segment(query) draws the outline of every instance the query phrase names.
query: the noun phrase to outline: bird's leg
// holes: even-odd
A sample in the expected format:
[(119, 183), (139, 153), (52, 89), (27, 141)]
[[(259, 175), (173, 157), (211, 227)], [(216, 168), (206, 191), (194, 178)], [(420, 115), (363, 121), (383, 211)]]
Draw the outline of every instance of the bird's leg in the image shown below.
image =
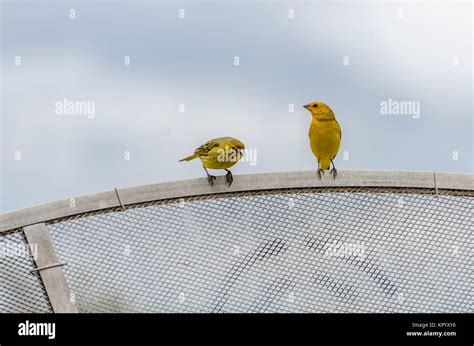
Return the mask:
[(210, 186), (213, 186), (214, 182), (214, 181), (216, 178), (216, 176), (210, 175), (206, 168), (206, 167), (203, 166), (203, 167), (206, 172), (208, 178), (208, 182)]
[(318, 162), (318, 168), (317, 173), (320, 180), (322, 179), (322, 175), (324, 175), (324, 171), (325, 170), (321, 169), (319, 159)]
[(232, 171), (230, 171), (226, 169), (225, 170), (227, 171), (226, 178), (226, 182), (229, 188), (232, 184), (233, 180), (233, 176), (231, 172)]
[(333, 162), (331, 158), (331, 162), (333, 167), (330, 172), (333, 176), (335, 180), (336, 179), (337, 173), (337, 171)]

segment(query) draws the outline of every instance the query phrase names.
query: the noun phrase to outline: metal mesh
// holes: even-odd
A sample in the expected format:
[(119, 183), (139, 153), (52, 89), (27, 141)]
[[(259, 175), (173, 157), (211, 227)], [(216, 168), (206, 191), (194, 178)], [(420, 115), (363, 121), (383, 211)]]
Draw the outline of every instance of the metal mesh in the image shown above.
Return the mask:
[[(27, 244), (26, 240), (22, 231), (15, 230), (10, 233), (0, 236), (0, 313), (42, 313), (52, 312), (52, 308), (47, 297), (46, 292), (38, 272), (31, 272), (35, 267), (31, 251)], [(35, 249), (33, 246), (33, 253)]]
[(445, 191), (436, 196), (427, 190), (387, 190), (364, 188), (342, 189), (302, 189), (196, 197), (135, 206), (63, 220), (48, 226), (51, 238), (62, 262), (68, 262), (65, 272), (81, 312), (472, 312), (470, 287), (471, 261), (472, 197)]

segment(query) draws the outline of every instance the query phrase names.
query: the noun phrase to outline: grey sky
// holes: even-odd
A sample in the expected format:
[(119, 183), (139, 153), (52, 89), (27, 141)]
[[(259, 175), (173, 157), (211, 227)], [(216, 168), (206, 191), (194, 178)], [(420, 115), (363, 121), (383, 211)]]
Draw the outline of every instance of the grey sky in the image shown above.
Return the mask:
[[(220, 136), (235, 136), (258, 153), (256, 166), (242, 161), (233, 170), (234, 174), (315, 169), (317, 164), (310, 150), (307, 135), (311, 115), (300, 106), (316, 99), (332, 106), (342, 128), (342, 145), (335, 163), (339, 170), (396, 170), (473, 172), (472, 69), (472, 3), (431, 3), (255, 1), (216, 2), (210, 1), (176, 2), (144, 1), (22, 2), (2, 1), (2, 23), (1, 188), (1, 212), (64, 198), (120, 187), (200, 177), (204, 174), (199, 162), (176, 162), (208, 139)], [(95, 101), (95, 117), (57, 115), (54, 104), (65, 98), (71, 101)], [(380, 102), (389, 100), (420, 102), (421, 112), (418, 120), (409, 115), (380, 115)], [(131, 57), (131, 66), (124, 66), (124, 56)], [(241, 66), (234, 66), (234, 56), (239, 56)], [(76, 10), (76, 19), (69, 18), (70, 9)], [(185, 9), (185, 18), (178, 18), (179, 9)], [(288, 112), (289, 104), (295, 104), (295, 113)], [(294, 18), (288, 18), (288, 9), (294, 9)], [(179, 113), (179, 104), (185, 104), (185, 113)], [(343, 160), (343, 151), (349, 152), (349, 160)], [(16, 151), (21, 151), (21, 160), (15, 160)], [(344, 56), (349, 57), (349, 65), (342, 64)], [(15, 65), (15, 57), (21, 57), (21, 65)], [(126, 151), (130, 152), (130, 160), (123, 159)], [(458, 160), (453, 160), (453, 150), (458, 152)]]

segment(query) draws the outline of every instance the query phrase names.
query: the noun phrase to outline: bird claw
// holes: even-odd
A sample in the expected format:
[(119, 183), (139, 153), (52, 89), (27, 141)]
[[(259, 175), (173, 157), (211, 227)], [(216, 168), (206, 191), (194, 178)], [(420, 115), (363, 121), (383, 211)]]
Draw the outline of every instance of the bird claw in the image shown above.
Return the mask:
[(208, 175), (208, 182), (210, 186), (213, 186), (215, 179), (216, 181), (216, 176)]
[(324, 175), (324, 170), (320, 168), (318, 168), (317, 173), (320, 180), (322, 179), (322, 175)]
[(337, 171), (333, 166), (333, 169), (331, 169), (330, 174), (333, 175), (335, 181), (337, 175)]
[(233, 180), (233, 176), (231, 172), (229, 170), (228, 173), (226, 175), (226, 182), (229, 188), (232, 184)]

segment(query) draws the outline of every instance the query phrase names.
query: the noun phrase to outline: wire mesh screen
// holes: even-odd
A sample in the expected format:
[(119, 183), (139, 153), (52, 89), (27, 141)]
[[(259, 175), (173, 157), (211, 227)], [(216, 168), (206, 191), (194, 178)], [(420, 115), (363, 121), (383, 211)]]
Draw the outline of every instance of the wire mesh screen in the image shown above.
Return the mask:
[(473, 197), (445, 193), (436, 196), (425, 190), (390, 190), (349, 188), (341, 190), (301, 189), (208, 196), (158, 202), (63, 220), (48, 226), (50, 234), (61, 261), (68, 263), (65, 271), (80, 312), (471, 312), (470, 268)]
[(0, 236), (0, 313), (42, 313), (53, 312), (40, 277), (37, 272), (31, 272), (35, 268), (33, 256), (35, 251), (35, 245), (30, 249), (27, 244), (26, 240), (22, 231), (18, 230), (14, 230), (13, 232)]

